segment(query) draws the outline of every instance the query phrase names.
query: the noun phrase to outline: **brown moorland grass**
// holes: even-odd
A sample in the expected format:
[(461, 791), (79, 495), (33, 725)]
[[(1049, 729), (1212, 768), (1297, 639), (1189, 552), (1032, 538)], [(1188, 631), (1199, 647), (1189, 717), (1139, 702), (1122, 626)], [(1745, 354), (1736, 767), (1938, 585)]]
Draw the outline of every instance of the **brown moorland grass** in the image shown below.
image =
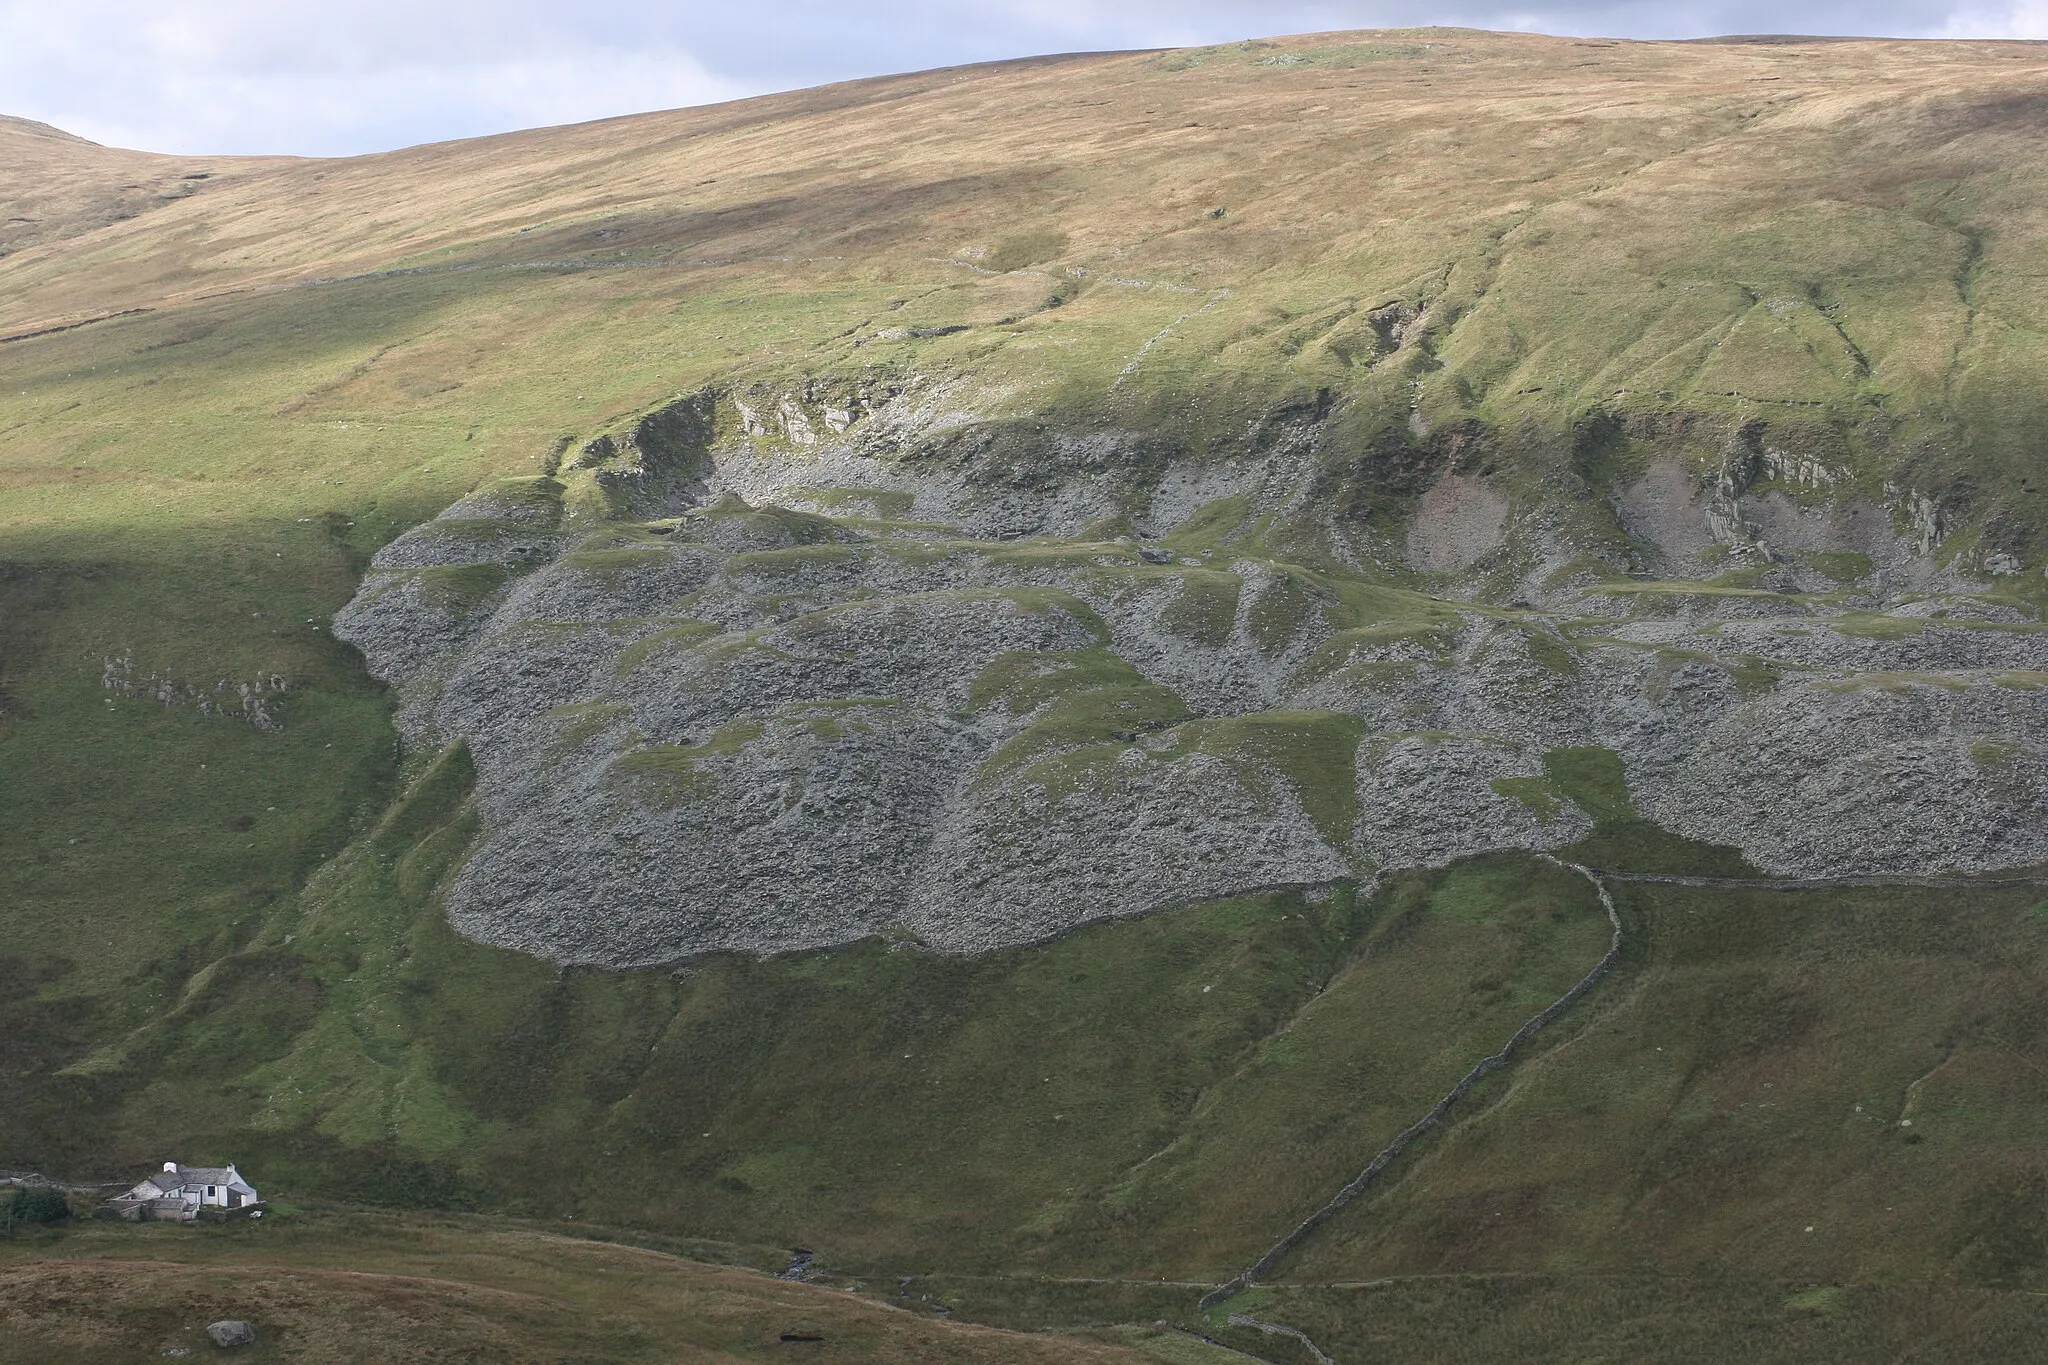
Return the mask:
[(102, 147), (42, 123), (0, 115), (0, 164), (5, 164), (5, 179), (0, 181), (0, 259), (42, 243), (58, 242), (139, 215), (200, 190), (215, 177), (279, 163), (277, 158), (171, 157)]
[[(796, 1350), (805, 1360), (939, 1362), (1016, 1365), (1032, 1362), (1133, 1362), (1162, 1358), (1139, 1346), (1030, 1334), (946, 1321), (930, 1308), (895, 1308), (833, 1288), (781, 1281), (766, 1273), (477, 1219), (416, 1215), (303, 1213), (235, 1229), (87, 1225), (32, 1249), (0, 1240), (0, 1361), (22, 1365), (155, 1361), (179, 1346), (203, 1358), (216, 1354), (202, 1332), (208, 1323), (232, 1317), (252, 1322), (259, 1337), (237, 1360), (311, 1362), (719, 1362), (782, 1358)], [(1229, 1354), (1159, 1334), (1177, 1360), (1226, 1359)]]
[[(2037, 239), (2026, 225), (2041, 182), (2034, 94), (2046, 57), (2029, 43), (1620, 44), (1450, 30), (1283, 39), (1187, 52), (1077, 56), (956, 69), (341, 160), (226, 162), (195, 192), (87, 235), (19, 250), (0, 267), (0, 331), (16, 332), (139, 307), (166, 308), (396, 269), (481, 274), (464, 289), (500, 293), (507, 277), (562, 263), (596, 276), (587, 291), (619, 300), (701, 297), (709, 283), (843, 296), (840, 327), (926, 299), (933, 318), (979, 324), (1036, 307), (1072, 266), (1089, 270), (1069, 308), (918, 353), (964, 356), (994, 347), (1031, 372), (1030, 352), (1092, 328), (1145, 338), (1159, 285), (1230, 296), (1151, 358), (1169, 371), (1191, 360), (1263, 376), (1280, 353), (1311, 374), (1344, 375), (1363, 307), (1432, 298), (1446, 368), (1506, 410), (1555, 414), (1621, 393), (1798, 407), (1871, 397), (1968, 403), (1947, 381), (1965, 376), (1997, 397), (2039, 311)], [(81, 202), (113, 179), (102, 148), (62, 149), (8, 126), (6, 146), (38, 149), (18, 196), (65, 172)], [(2024, 421), (1993, 402), (1982, 421)], [(463, 365), (486, 373), (518, 354)]]

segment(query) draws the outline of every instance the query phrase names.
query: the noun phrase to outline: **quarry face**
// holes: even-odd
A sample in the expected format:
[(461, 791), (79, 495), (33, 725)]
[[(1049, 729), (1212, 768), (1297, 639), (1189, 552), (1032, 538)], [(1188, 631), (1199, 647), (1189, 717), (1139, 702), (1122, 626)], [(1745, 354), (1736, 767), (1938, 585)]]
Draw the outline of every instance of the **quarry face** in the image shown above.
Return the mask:
[[(564, 962), (633, 967), (718, 951), (781, 952), (892, 934), (953, 954), (1042, 940), (1082, 924), (1260, 888), (1324, 884), (1498, 849), (1563, 849), (1604, 821), (1637, 820), (1736, 851), (1761, 875), (1968, 874), (2048, 862), (2048, 635), (1931, 551), (1911, 505), (1859, 500), (1759, 456), (1739, 479), (1659, 456), (1599, 496), (1568, 504), (1512, 479), (1449, 465), (1391, 517), (1364, 517), (1317, 415), (1284, 422), (1241, 450), (1176, 453), (1143, 434), (1036, 430), (1025, 448), (929, 394), (896, 395), (866, 408), (703, 392), (577, 449), (550, 475), (492, 484), (387, 546), (336, 627), (399, 692), (412, 742), (469, 747), (484, 830), (448, 896), (452, 922), (470, 937)], [(1613, 779), (1595, 795), (1565, 777), (1591, 754)]]

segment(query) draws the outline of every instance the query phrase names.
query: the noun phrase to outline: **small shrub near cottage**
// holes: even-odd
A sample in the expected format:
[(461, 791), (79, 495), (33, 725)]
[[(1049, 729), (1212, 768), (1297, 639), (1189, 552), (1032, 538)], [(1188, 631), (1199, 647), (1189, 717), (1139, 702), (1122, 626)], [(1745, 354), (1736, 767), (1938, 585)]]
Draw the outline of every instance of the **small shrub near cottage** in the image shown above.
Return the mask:
[(38, 1187), (18, 1187), (0, 1208), (0, 1222), (9, 1227), (26, 1224), (47, 1225), (70, 1218), (72, 1210), (66, 1197), (60, 1190)]

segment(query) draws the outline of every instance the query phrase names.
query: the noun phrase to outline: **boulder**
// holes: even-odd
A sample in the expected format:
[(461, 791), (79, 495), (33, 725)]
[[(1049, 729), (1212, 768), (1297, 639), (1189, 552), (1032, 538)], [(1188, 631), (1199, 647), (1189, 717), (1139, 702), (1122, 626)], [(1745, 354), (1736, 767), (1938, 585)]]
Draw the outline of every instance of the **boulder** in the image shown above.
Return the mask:
[(215, 1345), (222, 1348), (231, 1348), (254, 1344), (256, 1340), (256, 1331), (250, 1323), (242, 1320), (222, 1320), (211, 1324), (205, 1329)]

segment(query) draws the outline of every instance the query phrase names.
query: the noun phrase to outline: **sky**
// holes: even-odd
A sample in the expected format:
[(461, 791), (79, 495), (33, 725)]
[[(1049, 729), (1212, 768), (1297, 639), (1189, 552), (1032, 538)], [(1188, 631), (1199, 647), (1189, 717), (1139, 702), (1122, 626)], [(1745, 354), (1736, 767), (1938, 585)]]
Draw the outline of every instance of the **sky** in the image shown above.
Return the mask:
[(870, 75), (1044, 53), (1200, 44), (1287, 33), (1430, 24), (1620, 37), (1671, 38), (1736, 33), (1796, 33), (1968, 38), (2048, 38), (2048, 0), (1537, 0), (1525, 5), (1459, 0), (891, 0), (351, 0), (0, 0), (0, 112), (43, 121), (106, 144), (181, 154), (278, 153), (337, 156), (486, 133), (718, 101)]

